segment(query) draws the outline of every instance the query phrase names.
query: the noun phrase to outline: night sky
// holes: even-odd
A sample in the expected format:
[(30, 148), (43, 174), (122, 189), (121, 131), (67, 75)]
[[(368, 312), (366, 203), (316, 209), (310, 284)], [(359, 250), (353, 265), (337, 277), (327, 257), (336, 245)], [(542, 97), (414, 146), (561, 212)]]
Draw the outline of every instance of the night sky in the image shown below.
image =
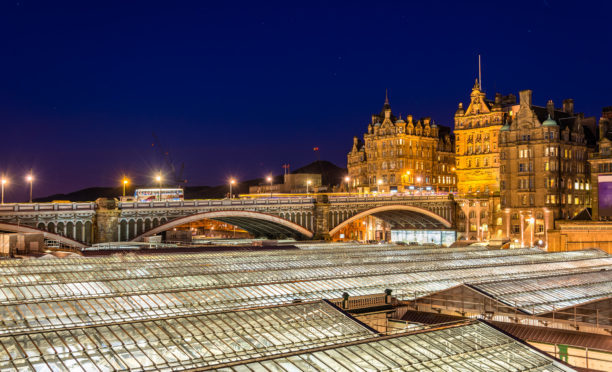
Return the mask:
[(294, 1), (273, 2), (141, 1), (0, 1), (0, 169), (11, 180), (6, 192), (8, 202), (27, 199), (24, 176), (31, 167), (35, 174), (34, 196), (73, 191), (88, 186), (118, 186), (123, 172), (137, 183), (146, 184), (162, 162), (152, 146), (154, 131), (177, 164), (184, 162), (188, 185), (217, 185), (234, 175), (238, 180), (282, 173), (282, 164), (290, 163), (293, 170), (317, 159), (312, 147), (320, 147), (320, 157), (345, 167), (353, 136), (364, 134), (371, 114), (380, 111), (388, 87), (393, 113), (432, 117), (440, 124), (451, 126), (458, 101), (467, 102), (477, 73), (477, 54), (483, 54), (483, 85), (491, 98), (495, 91), (518, 94), (521, 89), (533, 89), (535, 103), (543, 106), (550, 97), (559, 106), (564, 98), (574, 98), (576, 110), (599, 118), (603, 106), (612, 106), (612, 2), (538, 0), (465, 2), (461, 1), (336, 2)]

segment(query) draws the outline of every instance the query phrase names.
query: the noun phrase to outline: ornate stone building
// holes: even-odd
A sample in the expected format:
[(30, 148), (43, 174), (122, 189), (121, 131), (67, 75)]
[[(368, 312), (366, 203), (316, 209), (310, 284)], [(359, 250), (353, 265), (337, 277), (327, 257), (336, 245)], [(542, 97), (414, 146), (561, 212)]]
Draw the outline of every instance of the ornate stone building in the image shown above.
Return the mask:
[(508, 107), (516, 103), (515, 95), (511, 95), (504, 97), (500, 94), (496, 94), (494, 101), (487, 100), (486, 95), (480, 88), (477, 80), (471, 92), (469, 106), (464, 111), (462, 102), (455, 114), (455, 141), (458, 194), (464, 196), (486, 196), (499, 193), (499, 133), (508, 112)]
[(485, 93), (481, 88), (477, 79), (470, 95), (470, 103), (465, 110), (461, 102), (455, 114), (455, 150), (458, 197), (462, 200), (458, 217), (458, 238), (464, 240), (485, 240), (504, 237), (501, 227), (501, 212), (499, 202), (500, 169), (499, 150), (499, 133), (511, 106), (516, 103), (516, 97), (512, 94), (505, 96), (496, 93), (494, 101), (488, 100)]
[(522, 246), (547, 244), (547, 230), (553, 228), (555, 219), (571, 218), (590, 205), (590, 182), (587, 158), (595, 143), (595, 120), (573, 112), (573, 100), (564, 100), (562, 110), (556, 110), (551, 99), (545, 107), (539, 107), (532, 104), (532, 91), (526, 90), (520, 92), (520, 105), (512, 107), (505, 123), (500, 132), (500, 180), (501, 204), (505, 234), (516, 244)]
[(415, 190), (454, 192), (456, 183), (454, 163), (453, 140), (450, 133), (450, 128), (436, 125), (429, 117), (416, 121), (409, 114), (405, 120), (393, 116), (387, 96), (381, 113), (373, 115), (361, 142), (354, 136), (353, 146), (347, 157), (351, 188), (354, 192), (403, 192)]

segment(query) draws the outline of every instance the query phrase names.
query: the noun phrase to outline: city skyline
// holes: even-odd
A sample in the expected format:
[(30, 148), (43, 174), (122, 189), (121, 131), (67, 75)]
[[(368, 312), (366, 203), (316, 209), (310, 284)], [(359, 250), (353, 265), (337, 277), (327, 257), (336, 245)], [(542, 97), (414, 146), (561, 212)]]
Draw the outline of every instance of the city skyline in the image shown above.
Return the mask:
[[(598, 47), (609, 33), (601, 21), (607, 5), (599, 2), (577, 10), (562, 2), (516, 3), (512, 9), (444, 4), (440, 24), (430, 25), (433, 6), (385, 4), (379, 7), (292, 8), (286, 6), (233, 10), (190, 4), (170, 10), (166, 21), (159, 23), (165, 8), (155, 2), (145, 9), (132, 4), (118, 11), (116, 4), (93, 10), (73, 5), (60, 8), (31, 2), (3, 6), (5, 32), (13, 35), (1, 64), (4, 71), (0, 88), (0, 114), (6, 143), (0, 151), (0, 170), (23, 185), (7, 188), (7, 198), (24, 200), (27, 196), (26, 174), (33, 168), (35, 175), (34, 197), (94, 186), (119, 186), (123, 174), (144, 179), (160, 169), (150, 135), (154, 131), (177, 163), (184, 162), (189, 185), (218, 185), (231, 176), (246, 179), (281, 173), (281, 164), (304, 165), (317, 159), (312, 147), (320, 147), (320, 158), (344, 167), (352, 136), (360, 135), (371, 114), (379, 111), (387, 87), (394, 112), (432, 117), (438, 124), (453, 128), (453, 114), (459, 102), (465, 103), (474, 79), (478, 74), (477, 55), (483, 55), (483, 88), (490, 96), (498, 91), (505, 94), (533, 88), (535, 105), (574, 97), (577, 109), (597, 118), (610, 99), (602, 93), (610, 76), (605, 74), (607, 50)], [(547, 53), (558, 55), (555, 40), (569, 49), (578, 42), (587, 53), (567, 53), (561, 58), (547, 58)], [(572, 32), (551, 26), (560, 20), (573, 21)], [(366, 16), (388, 19), (384, 27)], [(210, 17), (229, 14), (234, 23)], [(513, 40), (512, 45), (497, 45), (495, 39)], [(465, 35), (464, 40), (448, 38), (450, 32)], [(493, 20), (485, 15), (496, 11), (501, 15)], [(139, 16), (139, 28), (129, 22)], [(61, 20), (62, 27), (49, 26)], [(40, 135), (30, 139), (29, 131)], [(578, 16), (589, 13), (585, 21)]]

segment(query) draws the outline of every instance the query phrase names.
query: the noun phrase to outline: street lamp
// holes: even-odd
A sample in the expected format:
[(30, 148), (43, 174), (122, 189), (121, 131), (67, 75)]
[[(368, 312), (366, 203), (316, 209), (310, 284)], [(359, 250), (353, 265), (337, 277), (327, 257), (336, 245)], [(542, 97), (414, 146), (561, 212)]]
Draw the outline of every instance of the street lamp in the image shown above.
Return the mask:
[(421, 184), (422, 178), (419, 176), (416, 178), (417, 186), (418, 191), (421, 191), (420, 182)]
[(26, 180), (29, 182), (30, 186), (29, 199), (29, 203), (32, 203), (32, 199), (33, 181), (33, 176), (31, 170), (30, 173), (26, 176)]
[(344, 179), (347, 185), (347, 192), (349, 195), (350, 197), (350, 188), (349, 184), (350, 178), (349, 176), (346, 176), (345, 179)]
[(270, 186), (270, 197), (272, 197), (272, 191), (273, 179), (270, 175), (269, 177), (268, 175), (267, 180)]
[(126, 195), (126, 186), (129, 182), (127, 178), (126, 180), (125, 176), (122, 183), (123, 183), (123, 197), (127, 196)]
[(159, 188), (159, 201), (163, 200), (161, 198), (162, 181), (162, 178), (161, 171), (156, 177), (157, 182), (158, 180)]
[(4, 204), (4, 192), (5, 184), (9, 181), (3, 177), (2, 176), (1, 183), (1, 204)]
[(380, 186), (382, 185), (382, 181), (380, 178), (377, 182), (377, 192), (380, 193)]
[(307, 180), (306, 184), (307, 188), (307, 196), (309, 193), (309, 187), (311, 184), (311, 180)]
[[(409, 184), (410, 182), (410, 174), (411, 174), (410, 170), (407, 170), (406, 173), (406, 184)], [(404, 191), (406, 191), (405, 188)]]
[(232, 190), (232, 188), (236, 181), (234, 179), (230, 179), (229, 184), (230, 195), (230, 199), (234, 198), (233, 197)]

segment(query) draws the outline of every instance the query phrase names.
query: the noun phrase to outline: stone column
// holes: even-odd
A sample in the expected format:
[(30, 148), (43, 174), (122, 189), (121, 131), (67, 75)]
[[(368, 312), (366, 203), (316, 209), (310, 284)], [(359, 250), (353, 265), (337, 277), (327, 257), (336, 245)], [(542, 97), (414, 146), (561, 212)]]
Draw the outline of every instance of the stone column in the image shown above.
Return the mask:
[(480, 202), (476, 202), (476, 210), (477, 230), (477, 239), (478, 241), (482, 241), (483, 239), (482, 240), (483, 233), (481, 229), (481, 211)]
[(116, 200), (104, 198), (100, 198), (96, 200), (98, 207), (96, 212), (95, 221), (93, 226), (94, 230), (94, 242), (97, 243), (118, 241), (118, 237), (117, 233), (118, 229), (118, 219), (120, 212), (117, 208)]
[(314, 239), (327, 240), (331, 239), (329, 232), (331, 228), (331, 221), (329, 221), (329, 212), (330, 206), (329, 201), (327, 195), (316, 195), (316, 200), (315, 200), (313, 217), (314, 219), (314, 230), (313, 228), (314, 235)]
[(520, 229), (521, 239), (520, 243), (522, 249), (524, 246), (524, 227), (523, 214), (521, 211), (519, 214)]

